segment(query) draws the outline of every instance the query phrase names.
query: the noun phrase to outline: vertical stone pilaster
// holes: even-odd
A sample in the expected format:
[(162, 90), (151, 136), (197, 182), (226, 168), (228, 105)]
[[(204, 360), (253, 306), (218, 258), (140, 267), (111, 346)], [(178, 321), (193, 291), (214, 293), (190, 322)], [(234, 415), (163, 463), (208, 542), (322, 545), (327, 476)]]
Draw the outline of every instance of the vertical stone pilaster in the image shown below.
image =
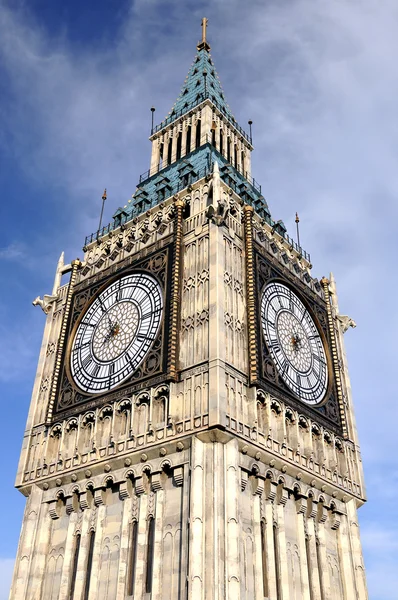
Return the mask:
[(61, 580), (60, 591), (58, 600), (69, 600), (69, 593), (71, 581), (70, 579), (72, 570), (74, 549), (75, 545), (75, 533), (77, 518), (78, 516), (76, 512), (71, 512), (69, 519), (67, 535), (65, 547), (65, 552), (62, 571)]
[(212, 110), (210, 106), (205, 105), (202, 110), (202, 118), (201, 135), (203, 142), (211, 142), (211, 136), (212, 114)]
[(176, 158), (177, 150), (178, 130), (178, 129), (177, 125), (174, 125), (172, 129), (172, 137), (170, 141), (172, 145), (171, 159), (171, 163), (175, 162)]
[(240, 528), (240, 523), (238, 505), (239, 475), (238, 444), (236, 439), (228, 442), (225, 446), (226, 475), (225, 496), (225, 500), (226, 512), (225, 516), (226, 526), (226, 538), (225, 543), (226, 553), (225, 557), (226, 567), (226, 597), (236, 600), (240, 600), (240, 555), (239, 550)]
[(307, 556), (310, 586), (313, 600), (322, 600), (320, 583), (318, 561), (317, 557), (315, 525), (316, 511), (316, 506), (312, 499), (313, 498), (307, 498), (307, 510), (306, 517), (308, 542), (307, 543), (308, 552)]
[(187, 121), (185, 118), (182, 124), (182, 134), (181, 153), (181, 157), (184, 157), (188, 152), (186, 146), (186, 137), (187, 125)]
[(287, 499), (287, 491), (280, 487), (277, 493), (275, 500), (277, 503), (275, 507), (275, 516), (277, 523), (277, 537), (279, 564), (281, 596), (281, 600), (290, 600), (289, 579), (289, 575), (287, 557), (287, 550), (285, 530), (285, 520), (284, 509)]
[(20, 538), (18, 548), (10, 594), (10, 600), (18, 600), (26, 597), (29, 575), (31, 569), (37, 531), (39, 525), (39, 521), (42, 493), (41, 489), (34, 485), (32, 487), (30, 495), (27, 501), (24, 513), (24, 519)]
[(305, 499), (301, 497), (296, 501), (297, 521), (297, 539), (300, 555), (300, 568), (302, 585), (301, 592), (301, 596), (302, 600), (312, 600), (310, 592), (310, 586), (308, 574), (306, 551), (305, 528), (306, 530), (305, 522), (307, 505)]
[(127, 569), (133, 567), (129, 563), (129, 554), (130, 532), (129, 526), (130, 526), (133, 501), (132, 497), (126, 497), (123, 501), (123, 510), (121, 530), (120, 558), (119, 565), (116, 600), (124, 600), (126, 595)]
[(191, 118), (191, 133), (190, 146), (189, 150), (187, 147), (187, 153), (191, 152), (195, 149), (196, 131), (196, 121), (197, 123), (196, 114), (194, 117), (194, 114)]
[[(224, 444), (216, 441), (209, 449), (212, 453), (212, 457), (213, 463), (212, 468), (213, 490), (213, 495), (212, 499), (213, 505), (213, 545), (212, 568), (214, 575), (214, 591), (213, 596), (214, 600), (224, 600), (225, 596), (225, 568), (224, 561), (219, 559), (225, 557), (225, 515), (224, 511), (225, 501), (225, 473)], [(220, 473), (224, 473), (224, 477), (220, 477)]]
[[(106, 516), (106, 506), (103, 504), (99, 504), (95, 520), (92, 523), (95, 529), (95, 535), (92, 566), (90, 581), (89, 600), (97, 600), (98, 594), (98, 583), (100, 579), (101, 559), (102, 553), (103, 533)], [(117, 576), (117, 574), (113, 574), (113, 576)]]
[(150, 172), (151, 174), (155, 173), (158, 169), (159, 162), (160, 158), (160, 139), (158, 138), (152, 141), (152, 150), (150, 168)]
[(265, 482), (264, 514), (266, 527), (266, 547), (267, 569), (268, 593), (270, 599), (277, 598), (277, 569), (275, 560), (276, 556), (276, 550), (274, 544), (274, 507), (273, 503), (276, 496), (276, 485), (268, 479)]
[(74, 594), (74, 600), (81, 600), (83, 596), (84, 586), (85, 586), (86, 572), (89, 544), (89, 535), (91, 523), (91, 515), (92, 509), (85, 509), (83, 512), (82, 526), (81, 537), (81, 541), (78, 561)]
[(138, 531), (138, 536), (136, 566), (135, 575), (134, 596), (137, 600), (141, 600), (144, 596), (145, 590), (146, 559), (147, 551), (147, 537), (148, 525), (147, 518), (148, 498), (148, 494), (143, 494), (140, 501), (141, 504), (140, 509)]
[[(179, 584), (182, 598), (184, 599), (184, 595), (189, 589), (189, 561), (190, 531), (190, 522), (189, 524), (190, 508), (189, 504), (190, 496), (189, 490), (191, 473), (188, 465), (184, 465), (182, 472), (182, 480), (180, 484), (182, 485), (182, 503), (181, 526), (181, 538), (182, 542), (181, 549), (181, 571), (179, 577)], [(185, 597), (188, 600), (188, 596)]]
[(26, 591), (28, 599), (30, 594), (34, 589), (40, 598), (44, 587), (47, 561), (50, 549), (51, 532), (53, 523), (49, 513), (49, 508), (48, 504), (41, 504), (40, 511), (40, 516), (38, 522), (38, 528), (34, 543), (33, 558), (29, 575), (28, 589)]
[(253, 531), (255, 551), (254, 562), (254, 568), (255, 576), (254, 587), (255, 593), (254, 600), (264, 600), (263, 567), (263, 563), (261, 539), (261, 522), (262, 514), (261, 505), (264, 501), (264, 480), (257, 477), (257, 489), (254, 497), (253, 514)]
[(204, 600), (204, 541), (204, 506), (205, 476), (204, 472), (205, 464), (205, 444), (196, 437), (192, 437), (192, 462), (191, 483), (190, 534), (190, 563), (188, 569), (189, 574), (188, 597), (197, 600)]
[(221, 124), (222, 124), (220, 120), (219, 119), (216, 123), (215, 138), (216, 148), (219, 152), (220, 146), (220, 134)]
[(209, 425), (225, 424), (226, 402), (225, 371), (225, 318), (224, 295), (224, 282), (225, 260), (222, 229), (212, 222), (209, 222), (209, 338)]
[(165, 493), (160, 484), (160, 473), (155, 485), (152, 477), (152, 488), (155, 492), (155, 501), (156, 505), (155, 512), (156, 517), (155, 520), (155, 536), (153, 568), (153, 580), (151, 600), (161, 600), (162, 596), (162, 561), (163, 529), (164, 519), (163, 517), (164, 511)]
[(331, 600), (332, 594), (328, 565), (327, 562), (325, 533), (324, 526), (327, 516), (326, 509), (320, 501), (317, 506), (317, 515), (316, 519), (317, 527), (317, 533), (318, 541), (317, 539), (318, 548), (317, 552), (318, 560), (318, 566), (322, 591), (322, 600)]

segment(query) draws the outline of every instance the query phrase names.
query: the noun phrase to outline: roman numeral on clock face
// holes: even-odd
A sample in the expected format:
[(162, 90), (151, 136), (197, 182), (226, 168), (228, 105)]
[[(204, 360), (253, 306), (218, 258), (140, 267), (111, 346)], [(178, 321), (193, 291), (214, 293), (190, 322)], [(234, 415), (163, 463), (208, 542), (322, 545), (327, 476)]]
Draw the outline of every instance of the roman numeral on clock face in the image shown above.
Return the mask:
[(279, 353), (281, 350), (279, 341), (275, 339), (272, 339), (270, 345), (271, 347), (274, 352)]
[(111, 389), (123, 382), (135, 372), (150, 350), (159, 333), (163, 308), (163, 294), (161, 286), (155, 277), (145, 272), (140, 271), (120, 278), (97, 295), (82, 317), (77, 327), (70, 353), (70, 370), (76, 385), (86, 393), (98, 394)]
[(288, 388), (302, 401), (314, 404), (321, 403), (326, 394), (328, 386), (328, 373), (326, 356), (321, 337), (309, 310), (294, 291), (288, 286), (278, 281), (271, 281), (262, 289), (261, 306), (261, 320), (264, 338), (277, 371)]

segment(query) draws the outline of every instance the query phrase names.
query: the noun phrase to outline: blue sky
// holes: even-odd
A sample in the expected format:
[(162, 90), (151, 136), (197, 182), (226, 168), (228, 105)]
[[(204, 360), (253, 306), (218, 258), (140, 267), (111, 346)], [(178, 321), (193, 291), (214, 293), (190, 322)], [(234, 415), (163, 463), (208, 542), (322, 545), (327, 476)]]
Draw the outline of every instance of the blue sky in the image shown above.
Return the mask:
[(2, 474), (0, 558), (0, 600), (6, 599), (25, 501), (13, 485), (44, 324), (44, 314), (30, 303), (36, 295), (51, 292), (54, 271), (60, 252), (64, 249), (67, 261), (80, 256), (85, 235), (96, 230), (103, 187), (108, 189), (105, 221), (133, 195), (139, 175), (149, 167), (150, 106), (156, 106), (156, 122), (162, 120), (174, 103), (194, 55), (202, 15), (209, 18), (208, 37), (227, 100), (241, 126), (253, 119), (253, 176), (260, 182), (274, 219), (283, 219), (293, 236), (295, 211), (300, 212), (301, 243), (311, 254), (315, 277), (335, 272), (341, 312), (350, 315), (359, 325), (345, 335), (369, 500), (359, 513), (371, 600), (396, 599), (398, 552), (398, 526), (396, 516), (398, 470), (394, 457), (398, 412), (395, 385), (397, 333), (396, 277), (398, 169), (398, 77), (398, 3), (394, 0), (253, 0), (244, 3), (239, 0), (96, 0), (57, 2), (50, 0), (0, 0), (0, 214), (3, 225), (0, 240), (0, 355)]

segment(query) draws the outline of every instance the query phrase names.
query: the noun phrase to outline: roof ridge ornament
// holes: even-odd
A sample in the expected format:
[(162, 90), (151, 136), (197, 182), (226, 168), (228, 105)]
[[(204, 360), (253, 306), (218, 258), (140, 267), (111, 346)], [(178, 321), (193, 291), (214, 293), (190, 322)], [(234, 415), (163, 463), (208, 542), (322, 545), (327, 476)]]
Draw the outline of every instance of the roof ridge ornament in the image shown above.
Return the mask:
[(211, 48), (206, 39), (206, 31), (208, 20), (207, 18), (202, 18), (201, 22), (202, 30), (202, 40), (197, 46), (197, 50), (199, 51), (204, 49), (208, 52), (209, 52)]

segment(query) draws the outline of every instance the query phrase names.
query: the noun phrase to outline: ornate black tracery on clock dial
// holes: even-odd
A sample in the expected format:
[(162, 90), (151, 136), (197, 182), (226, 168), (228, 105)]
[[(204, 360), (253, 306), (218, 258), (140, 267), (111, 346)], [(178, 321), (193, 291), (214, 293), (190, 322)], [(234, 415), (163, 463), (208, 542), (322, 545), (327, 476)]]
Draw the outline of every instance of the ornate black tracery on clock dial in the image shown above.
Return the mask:
[(113, 389), (131, 376), (146, 356), (157, 335), (163, 311), (163, 300), (161, 288), (155, 278), (148, 274), (137, 272), (122, 277), (111, 284), (96, 297), (80, 320), (72, 345), (70, 357), (70, 373), (75, 383), (82, 391), (95, 394)]
[(304, 402), (315, 405), (321, 403), (327, 393), (328, 379), (327, 361), (321, 337), (315, 324), (307, 309), (296, 294), (288, 287), (279, 281), (273, 281), (265, 286), (261, 295), (261, 317), (263, 334), (271, 356), (280, 376), (291, 391)]
[(278, 395), (297, 410), (312, 416), (316, 413), (328, 425), (340, 431), (341, 425), (338, 400), (334, 380), (329, 347), (329, 334), (326, 307), (323, 300), (289, 271), (258, 248), (255, 253), (256, 275), (258, 332), (257, 337), (259, 369), (259, 384), (269, 391)]
[(63, 357), (63, 363), (53, 418), (65, 417), (117, 398), (153, 383), (159, 383), (167, 378), (168, 319), (170, 298), (170, 273), (172, 257), (172, 245), (168, 244), (165, 248), (139, 260), (129, 258), (118, 265), (117, 273), (111, 268), (80, 286), (76, 286), (68, 329), (68, 341)]

